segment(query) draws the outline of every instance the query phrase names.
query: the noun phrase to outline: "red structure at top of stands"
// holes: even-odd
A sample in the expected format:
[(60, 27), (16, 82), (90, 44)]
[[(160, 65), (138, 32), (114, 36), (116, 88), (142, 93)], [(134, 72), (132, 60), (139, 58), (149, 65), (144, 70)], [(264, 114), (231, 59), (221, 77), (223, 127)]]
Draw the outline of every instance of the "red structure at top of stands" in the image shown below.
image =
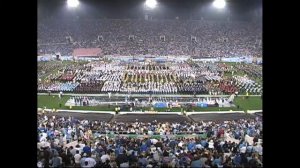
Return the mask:
[(102, 54), (102, 49), (100, 48), (76, 48), (78, 49), (74, 49), (73, 54), (73, 56), (78, 57), (92, 57), (101, 56)]

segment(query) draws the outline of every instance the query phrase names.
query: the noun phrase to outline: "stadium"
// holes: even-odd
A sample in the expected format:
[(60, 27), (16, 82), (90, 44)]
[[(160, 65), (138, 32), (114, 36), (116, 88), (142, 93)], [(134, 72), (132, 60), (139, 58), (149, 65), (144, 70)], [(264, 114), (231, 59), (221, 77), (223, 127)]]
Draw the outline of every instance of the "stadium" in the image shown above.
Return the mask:
[(262, 57), (262, 0), (241, 1), (237, 0), (127, 0), (98, 1), (88, 0), (38, 0), (37, 73), (38, 77), (37, 90), (37, 117), (37, 167), (46, 167), (182, 167), (262, 167), (263, 163), (262, 94), (263, 96)]

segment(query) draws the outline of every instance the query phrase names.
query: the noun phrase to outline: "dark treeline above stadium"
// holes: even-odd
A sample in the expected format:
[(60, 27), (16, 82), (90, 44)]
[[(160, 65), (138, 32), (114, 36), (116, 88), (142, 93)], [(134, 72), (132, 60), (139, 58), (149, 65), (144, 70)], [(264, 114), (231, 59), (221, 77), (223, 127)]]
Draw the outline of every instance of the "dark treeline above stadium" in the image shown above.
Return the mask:
[(196, 20), (200, 19), (211, 20), (224, 20), (229, 18), (232, 20), (261, 20), (262, 14), (262, 0), (226, 0), (226, 5), (225, 9), (219, 10), (212, 7), (213, 0), (157, 0), (158, 5), (154, 9), (146, 11), (144, 7), (145, 0), (80, 0), (80, 5), (75, 9), (71, 9), (67, 7), (67, 0), (38, 0), (38, 20), (44, 20), (48, 18), (62, 20), (75, 18), (88, 19), (104, 18), (113, 19), (143, 19), (146, 13), (154, 19), (174, 19), (177, 17), (182, 20)]

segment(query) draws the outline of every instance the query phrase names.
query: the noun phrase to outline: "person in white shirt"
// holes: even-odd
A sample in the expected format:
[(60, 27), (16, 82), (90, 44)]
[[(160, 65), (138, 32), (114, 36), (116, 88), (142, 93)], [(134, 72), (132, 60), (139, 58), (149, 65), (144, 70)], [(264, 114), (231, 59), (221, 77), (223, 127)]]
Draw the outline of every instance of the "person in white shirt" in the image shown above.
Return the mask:
[(39, 160), (37, 164), (37, 167), (39, 168), (43, 168), (44, 166), (44, 159), (40, 160)]
[(71, 154), (74, 156), (75, 155), (77, 150), (72, 146), (71, 145), (70, 150)]
[(184, 144), (182, 140), (178, 145), (180, 147), (182, 147), (183, 143)]
[(203, 149), (203, 146), (200, 144), (198, 144), (194, 147), (197, 149)]
[(47, 139), (47, 133), (41, 133), (40, 142), (46, 141)]
[(153, 153), (153, 158), (157, 163), (160, 159), (160, 156), (158, 151), (156, 149)]
[(246, 146), (242, 146), (240, 149), (240, 153), (246, 153)]
[(80, 166), (80, 162), (81, 156), (79, 153), (79, 150), (77, 150), (75, 156), (74, 154), (74, 159), (76, 167), (79, 166)]
[(208, 148), (210, 149), (214, 149), (214, 143), (212, 139), (211, 141), (210, 139)]
[(96, 162), (94, 158), (88, 157), (85, 159), (85, 162), (89, 162), (88, 163), (87, 167), (91, 167), (90, 168), (95, 166), (96, 164)]
[(158, 141), (157, 139), (150, 139), (151, 143), (155, 145)]
[(100, 158), (103, 163), (107, 162), (106, 161), (106, 160), (110, 160), (110, 156), (107, 154), (105, 154), (100, 157), (102, 158)]
[(258, 145), (256, 142), (254, 146), (253, 149), (254, 147), (253, 151), (259, 153), (259, 155), (263, 155), (262, 154), (263, 149), (261, 145)]

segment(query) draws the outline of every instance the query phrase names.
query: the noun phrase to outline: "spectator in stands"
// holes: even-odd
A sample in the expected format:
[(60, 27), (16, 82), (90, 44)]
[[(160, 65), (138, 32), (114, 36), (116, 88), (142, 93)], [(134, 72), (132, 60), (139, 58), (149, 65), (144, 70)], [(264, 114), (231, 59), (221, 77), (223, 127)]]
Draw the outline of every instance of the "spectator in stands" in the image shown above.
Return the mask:
[(74, 162), (76, 167), (79, 167), (80, 165), (81, 155), (79, 154), (79, 150), (76, 150), (76, 154), (74, 156)]
[[(102, 49), (104, 54), (109, 55), (134, 55), (138, 56), (147, 54), (152, 55), (189, 55), (201, 57), (212, 57), (251, 56), (261, 56), (262, 52), (261, 40), (262, 24), (255, 22), (247, 22), (233, 21), (227, 22), (211, 21), (207, 21), (159, 20), (152, 20), (151, 22), (144, 20), (120, 20), (116, 19), (112, 20), (108, 19), (100, 20), (80, 20), (64, 21), (58, 20), (46, 19), (38, 22), (38, 54), (53, 54), (59, 52), (63, 55), (71, 56), (74, 48), (93, 48), (98, 47)], [(78, 24), (84, 25), (84, 28), (78, 29)], [(196, 39), (191, 39), (192, 35)]]
[[(262, 166), (262, 148), (261, 139), (252, 145), (253, 141), (250, 137), (261, 137), (261, 132), (256, 130), (262, 129), (261, 120), (249, 119), (244, 119), (228, 121), (211, 121), (171, 123), (163, 123), (155, 122), (145, 123), (137, 121), (132, 123), (121, 123), (117, 122), (109, 123), (102, 121), (95, 121), (71, 119), (64, 119), (64, 117), (52, 117), (49, 113), (47, 118), (44, 113), (38, 116), (38, 123), (46, 123), (46, 128), (39, 128), (38, 132), (48, 132), (47, 137), (38, 143), (38, 147), (40, 151), (38, 154), (38, 162), (39, 166), (49, 163), (55, 167), (64, 166), (68, 165), (66, 157), (68, 156), (74, 159), (74, 166), (89, 167), (113, 167), (115, 164), (119, 166), (140, 166), (144, 167), (157, 166), (187, 166), (198, 167), (203, 166), (210, 167), (228, 167), (233, 165), (238, 166), (248, 166), (257, 167)], [(70, 125), (74, 126), (75, 134), (78, 134), (78, 145), (73, 145), (76, 147), (65, 148), (62, 146), (66, 145), (66, 139), (64, 139), (61, 146), (59, 140), (52, 133), (59, 134), (67, 129), (68, 131)], [(130, 132), (131, 129), (135, 129), (138, 137), (131, 138), (125, 135), (114, 136), (115, 138), (106, 137), (106, 133), (111, 131), (126, 132)], [(176, 137), (177, 133), (183, 133), (189, 136), (197, 130), (201, 130), (206, 133), (211, 132), (211, 136), (199, 139), (196, 135), (192, 138), (182, 137)], [(147, 138), (141, 135), (148, 132), (150, 129), (154, 133), (161, 134), (159, 138), (152, 137)], [(84, 138), (91, 129), (97, 130), (104, 133), (92, 133), (89, 139)], [(240, 140), (234, 137), (235, 131), (241, 135)], [(168, 138), (164, 137), (169, 130)], [(172, 133), (175, 128), (177, 130), (175, 134)], [(242, 129), (245, 129), (244, 133), (240, 133)], [(224, 137), (222, 134), (222, 129), (224, 129)], [(76, 150), (74, 157), (73, 155), (74, 149)], [(72, 127), (69, 132), (73, 132)], [(55, 125), (51, 126), (52, 121)]]

